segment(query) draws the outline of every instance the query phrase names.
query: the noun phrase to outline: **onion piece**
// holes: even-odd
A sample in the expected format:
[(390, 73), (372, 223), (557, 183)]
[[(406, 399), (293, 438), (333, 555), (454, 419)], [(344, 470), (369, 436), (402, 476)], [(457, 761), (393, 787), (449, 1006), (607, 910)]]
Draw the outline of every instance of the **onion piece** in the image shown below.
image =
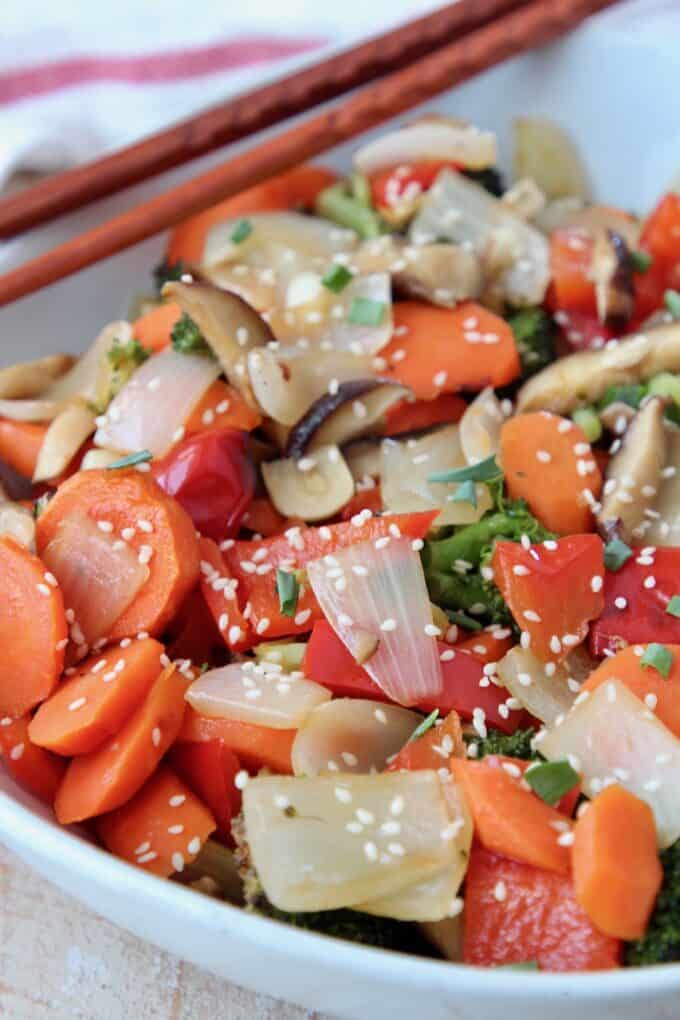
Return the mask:
[(458, 425), (451, 425), (433, 431), (418, 439), (386, 439), (382, 445), (381, 489), (384, 506), (394, 512), (410, 512), (442, 508), (433, 526), (475, 523), (492, 507), (492, 499), (487, 485), (479, 483), (475, 487), (477, 506), (467, 502), (455, 502), (448, 499), (460, 489), (458, 484), (429, 483), (428, 479), (433, 473), (467, 466), (461, 443), (461, 433)]
[(532, 178), (548, 199), (576, 196), (587, 201), (591, 196), (587, 171), (575, 144), (564, 129), (553, 120), (539, 116), (517, 117), (514, 122), (514, 172), (516, 178)]
[(40, 422), (51, 421), (56, 418), (63, 409), (65, 402), (42, 398), (32, 398), (30, 399), (0, 399), (0, 416), (11, 420), (23, 422)]
[(127, 321), (119, 320), (105, 326), (91, 345), (70, 370), (59, 378), (45, 391), (44, 396), (55, 401), (69, 400), (76, 397), (97, 408), (102, 409), (106, 408), (111, 398), (111, 386), (114, 368), (108, 356), (109, 352), (116, 342), (124, 345), (133, 339), (132, 327)]
[(147, 448), (155, 457), (163, 456), (176, 439), (179, 430), (211, 384), (220, 374), (220, 365), (211, 358), (199, 355), (187, 355), (168, 349), (149, 358), (137, 371), (110, 404), (104, 422), (98, 426), (94, 441), (97, 446), (119, 450), (126, 454)]
[(90, 449), (85, 453), (80, 464), (80, 470), (93, 470), (107, 468), (112, 464), (121, 459), (124, 455), (119, 451), (115, 451), (107, 449)]
[(477, 298), (482, 294), (484, 281), (480, 261), (476, 254), (456, 245), (441, 243), (419, 246), (417, 251), (404, 240), (393, 235), (384, 235), (364, 242), (352, 254), (348, 268), (357, 273), (390, 272), (395, 292), (404, 297), (412, 297), (445, 307), (453, 307), (460, 301)]
[(213, 718), (225, 718), (268, 727), (274, 729), (296, 729), (302, 725), (311, 711), (331, 698), (331, 692), (315, 682), (285, 673), (270, 664), (246, 662), (232, 664), (207, 671), (190, 685), (185, 698), (199, 714)]
[(591, 798), (611, 783), (618, 783), (648, 804), (654, 813), (660, 848), (668, 847), (680, 837), (680, 801), (677, 794), (680, 777), (680, 741), (665, 727), (648, 707), (617, 680), (610, 680), (591, 692), (583, 692), (570, 712), (536, 741), (541, 753), (550, 760), (570, 759), (582, 777), (584, 793)]
[(469, 246), (481, 257), (487, 276), (493, 277), (500, 296), (516, 306), (542, 304), (551, 275), (548, 243), (544, 235), (508, 210), (506, 206), (474, 182), (451, 170), (443, 170), (423, 201), (421, 208), (410, 229), (410, 236), (415, 244), (427, 244), (438, 238)]
[(32, 480), (36, 483), (55, 478), (65, 471), (84, 443), (95, 430), (95, 415), (91, 409), (78, 400), (66, 406), (51, 423), (45, 434), (38, 456)]
[(553, 724), (555, 719), (569, 711), (578, 692), (578, 687), (572, 692), (568, 682), (572, 678), (570, 670), (563, 665), (558, 665), (549, 677), (546, 673), (546, 664), (540, 660), (527, 649), (522, 648), (518, 645), (510, 649), (497, 665), (497, 671), (503, 685), (519, 703), (533, 715), (547, 725)]
[(35, 520), (31, 511), (22, 505), (3, 499), (0, 491), (0, 535), (9, 535), (14, 538), (22, 545), (31, 551), (35, 553)]
[[(224, 220), (216, 224), (207, 234), (202, 262), (205, 267), (213, 267), (226, 261), (231, 262), (270, 266), (276, 263), (276, 254), (282, 255), (284, 251), (292, 251), (297, 255), (309, 258), (319, 257), (327, 260), (337, 253), (350, 251), (357, 245), (358, 237), (353, 231), (339, 228), (324, 218), (292, 212), (253, 213), (247, 217), (252, 231), (243, 241), (236, 243), (231, 238), (239, 220)], [(289, 254), (284, 261), (295, 261)]]
[[(293, 774), (311, 776), (332, 772), (366, 773), (384, 770), (390, 758), (401, 750), (422, 720), (420, 714), (401, 707), (363, 699), (337, 698), (313, 710), (302, 724), (294, 740), (292, 751)], [(322, 684), (323, 675), (316, 678)]]
[(91, 518), (85, 514), (67, 516), (60, 526), (57, 534), (43, 551), (42, 559), (48, 569), (56, 576), (62, 591), (66, 608), (73, 610), (76, 622), (86, 643), (90, 644), (107, 635), (111, 627), (132, 603), (149, 576), (149, 567), (139, 562), (135, 553), (129, 545), (100, 530)]
[[(256, 777), (247, 784), (243, 797), (246, 836), (253, 863), (268, 899), (280, 910), (324, 910), (351, 906), (390, 895), (439, 874), (455, 860), (455, 841), (449, 837), (450, 816), (442, 785), (435, 772), (424, 770), (368, 776), (348, 774), (336, 777)], [(389, 821), (399, 824), (398, 836), (392, 833), (394, 826), (384, 827)], [(399, 846), (399, 852), (389, 851), (392, 844)]]
[(356, 151), (353, 158), (355, 168), (361, 173), (370, 174), (382, 169), (426, 161), (442, 161), (456, 163), (470, 169), (482, 169), (494, 165), (497, 159), (496, 137), (492, 132), (484, 131), (471, 124), (454, 118), (438, 117), (424, 117), (412, 123), (393, 131), (382, 134), (365, 144)]
[(261, 468), (263, 480), (268, 493), (277, 510), (285, 516), (302, 517), (306, 522), (326, 519), (340, 510), (354, 494), (354, 481), (337, 445), (317, 448), (312, 456), (299, 459), (289, 458), (262, 463)]
[(310, 583), (324, 613), (338, 635), (355, 658), (360, 654), (360, 647), (367, 633), (380, 640), (375, 651), (363, 664), (369, 675), (392, 700), (408, 706), (435, 697), (441, 692), (443, 682), (435, 637), (431, 620), (430, 605), (420, 558), (406, 538), (386, 536), (373, 542), (362, 542), (337, 551), (331, 556), (308, 563), (307, 572)]
[(464, 413), (459, 424), (460, 443), (466, 460), (470, 464), (475, 464), (498, 452), (500, 445), (500, 433), (504, 417), (500, 403), (491, 387), (487, 387), (473, 400)]
[(22, 362), (0, 369), (0, 399), (22, 399), (40, 397), (53, 382), (64, 374), (73, 364), (75, 360), (71, 355), (57, 354), (27, 362)]

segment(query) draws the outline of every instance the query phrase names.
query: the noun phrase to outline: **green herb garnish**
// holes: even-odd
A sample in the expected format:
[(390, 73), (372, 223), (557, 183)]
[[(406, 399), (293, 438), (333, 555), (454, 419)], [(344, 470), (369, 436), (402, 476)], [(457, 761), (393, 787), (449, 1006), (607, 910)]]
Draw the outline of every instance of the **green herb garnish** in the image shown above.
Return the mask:
[(334, 293), (339, 293), (350, 283), (353, 278), (353, 274), (344, 266), (336, 263), (325, 275), (322, 279), (322, 283), (326, 288)]
[(635, 250), (630, 252), (630, 261), (634, 271), (640, 273), (645, 273), (650, 267), (652, 263), (652, 257), (648, 252), (641, 250)]
[(444, 483), (469, 481), (474, 482), (486, 482), (495, 480), (502, 476), (502, 472), (495, 458), (495, 454), (475, 464), (457, 469), (434, 473), (427, 478), (428, 482)]
[(184, 354), (199, 354), (212, 356), (212, 352), (196, 322), (188, 314), (184, 313), (174, 325), (171, 332), (172, 349)]
[(680, 618), (680, 595), (673, 595), (669, 601), (666, 609), (666, 613), (672, 616)]
[(386, 309), (386, 303), (362, 297), (355, 297), (350, 308), (348, 316), (348, 321), (354, 324), (368, 326), (377, 326), (381, 325), (385, 317)]
[(537, 763), (529, 767), (523, 777), (536, 794), (549, 805), (553, 806), (579, 782), (579, 775), (566, 760)]
[(282, 614), (288, 617), (293, 617), (296, 612), (299, 595), (299, 584), (296, 575), (278, 568), (276, 576), (276, 584), (280, 605), (280, 610)]
[(451, 610), (446, 610), (446, 612), (449, 622), (470, 631), (475, 632), (483, 629), (481, 622), (470, 617), (463, 612)]
[(605, 545), (604, 552), (604, 565), (609, 571), (616, 572), (630, 559), (633, 554), (632, 549), (621, 540), (616, 537)]
[(253, 230), (253, 225), (248, 219), (241, 219), (234, 227), (230, 236), (231, 241), (235, 244), (240, 244), (250, 236)]
[(673, 318), (677, 320), (680, 319), (680, 292), (672, 289), (665, 290), (664, 299), (664, 303), (667, 309)]
[(673, 655), (669, 648), (662, 644), (658, 643), (650, 643), (647, 647), (643, 655), (640, 660), (641, 666), (652, 668), (665, 678), (669, 675), (673, 662)]
[(121, 469), (135, 466), (144, 463), (149, 462), (153, 459), (153, 455), (149, 450), (145, 449), (131, 454), (121, 458), (107, 465), (107, 470)]
[(160, 294), (166, 282), (170, 282), (179, 281), (184, 274), (189, 270), (181, 260), (170, 263), (164, 259), (155, 267), (152, 273), (157, 292)]
[(416, 727), (406, 743), (408, 744), (418, 739), (434, 726), (439, 716), (439, 709), (437, 708), (431, 712), (428, 716), (423, 719), (420, 724)]
[(452, 502), (465, 502), (471, 504), (475, 509), (477, 506), (477, 495), (475, 483), (471, 479), (461, 483), (455, 492), (447, 497), (447, 501)]

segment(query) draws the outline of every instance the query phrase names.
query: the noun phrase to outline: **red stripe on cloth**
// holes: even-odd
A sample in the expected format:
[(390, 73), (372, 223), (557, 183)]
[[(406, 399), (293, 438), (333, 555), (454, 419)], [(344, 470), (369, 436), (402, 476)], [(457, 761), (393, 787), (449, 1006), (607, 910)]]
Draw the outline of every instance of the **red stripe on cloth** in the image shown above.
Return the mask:
[(300, 54), (324, 45), (327, 40), (311, 37), (287, 38), (247, 36), (200, 48), (130, 56), (78, 57), (12, 71), (0, 72), (0, 106), (74, 86), (111, 81), (132, 84), (165, 83), (224, 71), (240, 69), (255, 64), (270, 62)]

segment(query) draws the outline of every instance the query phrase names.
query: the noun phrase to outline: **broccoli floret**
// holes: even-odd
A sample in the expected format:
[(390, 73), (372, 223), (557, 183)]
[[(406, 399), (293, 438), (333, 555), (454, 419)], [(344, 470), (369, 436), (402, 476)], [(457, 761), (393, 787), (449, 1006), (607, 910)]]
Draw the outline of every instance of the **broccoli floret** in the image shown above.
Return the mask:
[(632, 384), (612, 385), (607, 388), (597, 404), (597, 410), (603, 410), (611, 404), (615, 402), (622, 403), (635, 409), (638, 408), (642, 400), (648, 393), (648, 387), (644, 384)]
[(522, 378), (525, 379), (544, 368), (555, 359), (555, 328), (551, 317), (540, 307), (522, 309), (507, 318), (512, 329), (520, 357), (522, 369)]
[(505, 734), (496, 729), (489, 729), (485, 738), (478, 737), (473, 734), (465, 734), (464, 738), (469, 747), (473, 746), (477, 749), (471, 756), (479, 760), (487, 755), (502, 755), (527, 760), (540, 760), (540, 756), (532, 749), (531, 742), (536, 732), (531, 729), (518, 729), (512, 734)]
[(505, 190), (505, 184), (500, 171), (495, 167), (491, 167), (480, 170), (463, 170), (462, 173), (467, 177), (483, 187), (492, 195), (496, 197), (501, 197)]
[(172, 349), (185, 354), (204, 354), (213, 355), (198, 326), (188, 314), (183, 313), (181, 317), (175, 324), (171, 333)]
[(156, 290), (160, 294), (165, 283), (180, 280), (182, 275), (189, 271), (181, 260), (170, 263), (164, 258), (153, 270), (152, 274)]
[(640, 939), (628, 944), (625, 953), (625, 961), (627, 965), (636, 966), (680, 961), (680, 839), (663, 852), (660, 857), (664, 873), (663, 883), (645, 935)]
[(128, 381), (138, 367), (148, 359), (149, 353), (135, 338), (125, 343), (115, 340), (113, 345), (107, 353), (107, 357), (111, 367), (110, 388), (110, 399), (114, 397)]

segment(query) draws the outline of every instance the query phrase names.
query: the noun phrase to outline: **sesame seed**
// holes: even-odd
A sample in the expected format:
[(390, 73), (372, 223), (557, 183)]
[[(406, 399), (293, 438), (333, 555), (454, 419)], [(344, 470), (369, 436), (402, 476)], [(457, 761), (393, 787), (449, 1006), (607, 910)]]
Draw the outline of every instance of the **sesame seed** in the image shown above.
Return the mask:
[(661, 781), (657, 778), (652, 778), (643, 783), (643, 789), (649, 792), (654, 792), (658, 790), (661, 786)]
[(364, 844), (363, 850), (365, 855), (368, 860), (373, 861), (377, 860), (378, 856), (378, 850), (376, 846), (372, 841), (369, 841)]
[(395, 816), (399, 816), (402, 812), (404, 808), (405, 804), (404, 797), (400, 795), (396, 795), (393, 799), (390, 806), (390, 813)]
[(432, 623), (429, 623), (424, 626), (424, 631), (427, 636), (436, 637), (441, 637), (442, 633), (441, 629)]
[(236, 775), (234, 779), (234, 784), (237, 789), (242, 790), (245, 788), (249, 780), (249, 776), (248, 772), (244, 770), (240, 770)]
[(595, 593), (601, 592), (603, 585), (603, 577), (599, 575), (594, 575), (591, 579), (591, 590)]
[(50, 596), (50, 589), (47, 584), (42, 583), (38, 583), (36, 586), (38, 591), (42, 594), (46, 596)]
[(167, 832), (172, 835), (178, 835), (183, 833), (184, 829), (184, 824), (174, 824), (168, 827)]
[(14, 761), (19, 760), (22, 756), (25, 750), (25, 746), (23, 742), (21, 742), (13, 746), (9, 753), (10, 759)]
[(523, 613), (524, 618), (532, 622), (541, 622), (541, 618), (539, 614), (533, 610), (524, 610)]
[(494, 897), (498, 902), (502, 902), (506, 900), (507, 892), (506, 883), (501, 880), (496, 883), (493, 891)]
[(143, 545), (139, 548), (137, 560), (140, 564), (144, 565), (149, 563), (153, 555), (153, 548), (149, 545)]
[(352, 820), (346, 824), (345, 829), (352, 834), (360, 834), (363, 830), (363, 826), (359, 822)]
[(344, 787), (337, 786), (334, 790), (334, 794), (337, 800), (343, 803), (350, 803), (352, 800), (352, 795), (350, 790)]
[(177, 794), (170, 797), (168, 802), (170, 807), (178, 807), (185, 803), (186, 797), (184, 794)]
[(529, 568), (524, 565), (520, 564), (515, 564), (512, 569), (513, 573), (517, 576), (525, 576), (530, 573)]
[(550, 639), (549, 646), (551, 651), (555, 654), (559, 654), (562, 649), (562, 644), (559, 637), (556, 635), (552, 635)]
[(159, 855), (154, 851), (150, 851), (138, 857), (136, 862), (139, 866), (150, 862), (156, 859)]
[(144, 854), (149, 851), (151, 847), (151, 843), (149, 841), (145, 841), (138, 846), (133, 852), (137, 856), (141, 854)]
[(405, 852), (403, 845), (397, 842), (390, 842), (387, 846), (388, 851), (395, 856), (404, 856)]
[(176, 852), (172, 854), (171, 860), (171, 864), (175, 872), (182, 872), (185, 864), (183, 854)]
[(436, 373), (433, 378), (433, 383), (435, 387), (440, 388), (444, 386), (447, 380), (448, 376), (447, 372), (442, 370)]
[(340, 755), (343, 761), (347, 766), (352, 767), (356, 767), (358, 764), (358, 760), (355, 754), (351, 752), (347, 751), (342, 751)]
[(542, 450), (537, 450), (536, 453), (536, 458), (539, 462), (544, 463), (549, 463), (552, 459), (551, 455), (548, 451)]
[(644, 589), (653, 589), (656, 585), (656, 579), (654, 576), (650, 575), (644, 579), (643, 584)]
[(575, 837), (573, 832), (569, 831), (563, 833), (558, 836), (557, 841), (558, 845), (565, 847), (573, 846)]
[(654, 693), (650, 692), (644, 696), (644, 701), (647, 707), (652, 711), (656, 708), (658, 699)]
[(76, 711), (85, 705), (87, 699), (84, 697), (80, 697), (72, 701), (68, 706), (68, 711)]
[(196, 836), (191, 839), (187, 845), (187, 851), (190, 855), (194, 856), (200, 852), (201, 846), (201, 841), (199, 837)]
[(161, 731), (159, 727), (154, 727), (152, 730), (151, 737), (153, 745), (156, 747), (160, 746), (162, 735)]
[(522, 631), (520, 635), (520, 644), (522, 648), (527, 649), (530, 647), (531, 641), (531, 636), (528, 631)]
[(290, 806), (290, 802), (288, 797), (281, 794), (277, 794), (274, 798), (274, 805), (280, 809), (285, 810)]
[(390, 632), (395, 630), (397, 626), (396, 621), (392, 618), (386, 618), (380, 625), (380, 630), (384, 632)]
[(294, 620), (295, 624), (299, 626), (304, 625), (309, 619), (311, 615), (311, 609), (302, 610), (295, 615)]
[(98, 520), (97, 525), (98, 529), (105, 533), (109, 533), (113, 532), (113, 525), (110, 521), (102, 520)]
[(412, 550), (417, 552), (422, 550), (424, 546), (424, 543), (422, 539), (414, 539), (411, 543)]

